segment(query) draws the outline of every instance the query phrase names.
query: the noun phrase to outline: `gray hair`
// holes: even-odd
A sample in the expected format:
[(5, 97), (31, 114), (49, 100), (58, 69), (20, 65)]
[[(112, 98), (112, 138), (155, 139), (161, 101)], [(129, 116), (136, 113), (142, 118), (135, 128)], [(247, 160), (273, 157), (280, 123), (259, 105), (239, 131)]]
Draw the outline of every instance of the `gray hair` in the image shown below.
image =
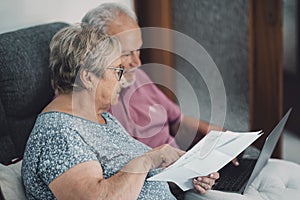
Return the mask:
[(111, 62), (120, 56), (121, 48), (119, 41), (115, 37), (109, 36), (104, 34), (93, 26), (84, 23), (80, 24), (71, 25), (62, 29), (54, 35), (50, 43), (50, 67), (52, 74), (52, 82), (54, 90), (60, 93), (67, 93), (73, 90), (81, 90), (85, 87), (78, 76), (81, 70), (85, 69), (93, 73), (98, 77), (102, 76), (107, 67), (111, 64)]
[(97, 7), (87, 12), (87, 14), (83, 17), (82, 22), (90, 24), (95, 26), (104, 33), (107, 33), (109, 24), (114, 21), (122, 14), (124, 14), (133, 20), (133, 21), (137, 22), (137, 18), (134, 12), (126, 7), (120, 4), (116, 3), (103, 3)]

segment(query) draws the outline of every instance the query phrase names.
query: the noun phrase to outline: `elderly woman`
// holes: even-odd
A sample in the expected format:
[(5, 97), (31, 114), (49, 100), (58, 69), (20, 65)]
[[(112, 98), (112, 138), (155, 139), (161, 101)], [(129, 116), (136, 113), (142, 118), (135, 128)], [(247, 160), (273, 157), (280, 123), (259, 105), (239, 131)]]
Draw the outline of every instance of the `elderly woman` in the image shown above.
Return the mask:
[[(123, 68), (120, 64), (120, 45), (117, 39), (102, 34), (90, 26), (81, 24), (70, 26), (59, 31), (53, 38), (50, 44), (50, 66), (52, 71), (53, 87), (58, 92), (58, 96), (46, 106), (37, 119), (26, 146), (22, 169), (22, 175), (28, 199), (144, 199), (175, 199), (170, 191), (167, 182), (147, 182), (146, 178), (158, 172), (160, 167), (165, 167), (177, 160), (184, 152), (167, 145), (152, 149), (130, 137), (116, 119), (107, 112), (111, 105), (117, 103), (122, 78)], [(202, 177), (202, 181), (194, 181), (195, 189), (201, 192), (208, 190), (219, 175), (213, 172), (213, 177)]]

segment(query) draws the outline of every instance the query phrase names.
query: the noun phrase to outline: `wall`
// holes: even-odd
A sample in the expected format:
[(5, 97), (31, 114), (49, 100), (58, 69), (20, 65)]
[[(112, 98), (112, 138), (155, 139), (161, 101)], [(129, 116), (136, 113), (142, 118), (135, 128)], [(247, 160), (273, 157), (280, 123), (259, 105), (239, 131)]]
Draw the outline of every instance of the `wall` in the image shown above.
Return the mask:
[(300, 93), (297, 91), (300, 91), (300, 57), (299, 59), (300, 51), (300, 38), (299, 40), (300, 27), (299, 23), (300, 17), (300, 2), (297, 0), (283, 0), (283, 56), (284, 78), (283, 76), (284, 86), (283, 90), (284, 94), (284, 110), (288, 110), (291, 106), (293, 109), (292, 113), (286, 126), (286, 130), (287, 129), (294, 134), (299, 138), (300, 136), (299, 124), (300, 114)]
[[(247, 131), (249, 127), (248, 100), (248, 13), (247, 15), (248, 4), (248, 0), (222, 0), (204, 0), (200, 1), (196, 0), (183, 1), (179, 0), (174, 0), (172, 6), (174, 29), (189, 36), (200, 44), (206, 50), (213, 60), (218, 68), (218, 72), (205, 72), (206, 69), (202, 69), (206, 77), (203, 77), (204, 74), (199, 74), (197, 69), (184, 57), (176, 56), (176, 68), (191, 84), (198, 98), (198, 102), (193, 102), (188, 100), (188, 104), (181, 107), (184, 113), (197, 117), (197, 107), (199, 104), (200, 112), (200, 118), (211, 121), (211, 115), (225, 115), (225, 129), (240, 131)], [(219, 93), (220, 101), (224, 101), (224, 105), (217, 108), (217, 114), (212, 112), (212, 93)], [(177, 92), (178, 98), (182, 98), (189, 99), (190, 93), (183, 87), (181, 82), (177, 82)], [(219, 81), (213, 77), (219, 72), (224, 85), (226, 98), (221, 95), (222, 87), (214, 86), (214, 82)], [(202, 54), (186, 48), (186, 51), (196, 56)], [(211, 82), (213, 89), (208, 93), (208, 81)], [(203, 60), (199, 62), (207, 62)], [(217, 119), (216, 123), (220, 123)]]
[(296, 0), (283, 0), (283, 39), (284, 61), (284, 72), (289, 74), (296, 75), (299, 73), (298, 65), (297, 67), (299, 60), (298, 55), (299, 37), (298, 33), (299, 31), (297, 26), (299, 26), (298, 23), (298, 18), (297, 3), (300, 3)]
[(87, 11), (95, 7), (104, 2), (119, 2), (124, 4), (133, 10), (133, 0), (110, 0), (112, 1), (104, 0), (51, 0), (46, 1), (42, 0), (0, 0), (0, 33), (15, 30), (21, 28), (44, 23), (56, 21), (62, 21), (72, 23), (80, 22), (82, 17), (84, 16)]

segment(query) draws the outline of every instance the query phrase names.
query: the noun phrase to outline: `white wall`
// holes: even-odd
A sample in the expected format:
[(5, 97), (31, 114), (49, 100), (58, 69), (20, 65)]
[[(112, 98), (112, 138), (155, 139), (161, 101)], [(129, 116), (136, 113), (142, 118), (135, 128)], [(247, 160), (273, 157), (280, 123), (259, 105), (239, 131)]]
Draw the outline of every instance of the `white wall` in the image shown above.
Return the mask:
[(133, 1), (134, 0), (71, 0), (0, 0), (0, 33), (11, 31), (29, 26), (36, 25), (49, 22), (60, 21), (72, 23), (80, 22), (82, 17), (84, 16), (87, 11), (95, 7), (104, 2), (118, 2), (123, 4), (127, 6), (132, 9), (134, 8)]

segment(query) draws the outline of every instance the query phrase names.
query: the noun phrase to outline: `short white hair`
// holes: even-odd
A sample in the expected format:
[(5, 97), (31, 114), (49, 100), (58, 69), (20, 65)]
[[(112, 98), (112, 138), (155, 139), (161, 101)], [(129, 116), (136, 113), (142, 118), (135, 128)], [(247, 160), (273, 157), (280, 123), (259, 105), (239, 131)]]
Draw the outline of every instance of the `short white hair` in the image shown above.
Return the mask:
[(87, 23), (94, 26), (97, 26), (97, 30), (98, 29), (104, 33), (108, 34), (108, 27), (110, 23), (114, 21), (118, 18), (120, 14), (124, 14), (130, 18), (134, 21), (137, 22), (137, 18), (135, 13), (124, 5), (116, 3), (103, 3), (97, 7), (87, 12), (85, 16), (83, 17), (82, 22)]
[(101, 77), (104, 73), (104, 72), (112, 61), (120, 56), (121, 52), (121, 47), (119, 41), (115, 37), (104, 34), (94, 26), (82, 23), (83, 24), (75, 24), (64, 28), (55, 34), (50, 43), (50, 66), (52, 77), (53, 88), (60, 93), (68, 93), (74, 89), (79, 90), (85, 88), (84, 84), (77, 77), (81, 70), (84, 69), (94, 73), (97, 77)]

